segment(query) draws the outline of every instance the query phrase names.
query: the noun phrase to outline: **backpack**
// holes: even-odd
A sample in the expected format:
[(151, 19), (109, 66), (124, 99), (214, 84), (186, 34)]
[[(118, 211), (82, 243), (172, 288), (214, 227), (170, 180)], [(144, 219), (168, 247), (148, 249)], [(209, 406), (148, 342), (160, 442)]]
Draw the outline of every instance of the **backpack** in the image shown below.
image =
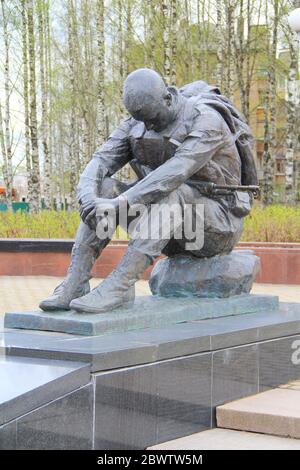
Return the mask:
[(242, 185), (258, 185), (258, 180), (253, 153), (252, 142), (253, 144), (253, 135), (244, 117), (234, 106), (229, 99), (224, 96), (217, 87), (211, 86), (203, 81), (195, 81), (180, 88), (179, 91), (185, 98), (198, 97), (197, 102), (210, 106), (222, 115), (234, 137), (236, 145), (241, 161), (241, 181)]

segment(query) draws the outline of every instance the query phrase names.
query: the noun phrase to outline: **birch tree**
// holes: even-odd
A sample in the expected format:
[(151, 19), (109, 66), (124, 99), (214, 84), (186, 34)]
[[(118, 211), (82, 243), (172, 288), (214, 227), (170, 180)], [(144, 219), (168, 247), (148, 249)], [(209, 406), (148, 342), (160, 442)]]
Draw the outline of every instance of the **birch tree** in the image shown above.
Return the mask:
[(177, 64), (177, 36), (178, 32), (177, 28), (178, 24), (177, 13), (177, 0), (171, 0), (171, 49), (172, 53), (171, 70), (170, 75), (171, 73), (171, 83), (172, 85), (176, 85), (177, 79), (177, 68), (176, 70)]
[(150, 53), (149, 54), (149, 59), (150, 67), (154, 69), (155, 69), (156, 66), (155, 61), (155, 52), (156, 38), (155, 34), (156, 28), (156, 18), (157, 8), (156, 1), (158, 0), (152, 0), (148, 8), (149, 8), (149, 12), (150, 18), (149, 22), (150, 26), (149, 49)]
[[(12, 210), (13, 192), (13, 180), (12, 157), (12, 139), (10, 127), (11, 119), (11, 113), (10, 100), (11, 92), (10, 61), (10, 41), (8, 27), (8, 14), (7, 7), (4, 0), (1, 0), (1, 7), (3, 27), (3, 36), (5, 52), (4, 59), (4, 77), (5, 99), (5, 107), (4, 116), (2, 116), (2, 109), (0, 114), (1, 136), (1, 142), (3, 161), (3, 175), (6, 188), (6, 196), (8, 208)], [(4, 132), (2, 127), (4, 123)]]
[(235, 9), (237, 0), (224, 0), (225, 13), (226, 27), (226, 34), (225, 67), (225, 76), (226, 78), (224, 90), (225, 94), (231, 99), (233, 99), (234, 87), (234, 50), (235, 30), (234, 26), (235, 22)]
[[(93, 129), (91, 124), (92, 104), (90, 99), (91, 87), (91, 77), (93, 77), (93, 69), (91, 60), (90, 27), (90, 3), (86, 0), (81, 0), (78, 21), (78, 30), (82, 26), (81, 38), (82, 50), (77, 54), (73, 64), (74, 70), (74, 88), (76, 88), (76, 105), (78, 101), (80, 111), (81, 119), (76, 119), (76, 129), (75, 148), (80, 146), (80, 141), (82, 139), (80, 157), (77, 163), (77, 172), (80, 173), (81, 169), (89, 162), (92, 152), (92, 137)], [(77, 43), (77, 38), (79, 38), (79, 34), (77, 30), (77, 12), (76, 16), (73, 14), (76, 25), (74, 32), (75, 48)], [(98, 2), (96, 5), (96, 17), (97, 39), (98, 41)], [(98, 121), (96, 117), (96, 126), (98, 126)], [(97, 95), (97, 106), (98, 104), (98, 93)], [(96, 138), (99, 139), (98, 133)], [(97, 50), (97, 54), (101, 53)], [(80, 132), (81, 135), (76, 135)]]
[(46, 209), (50, 209), (52, 205), (51, 182), (51, 158), (49, 150), (48, 137), (49, 134), (48, 129), (48, 112), (47, 89), (46, 69), (45, 58), (45, 41), (46, 37), (44, 3), (42, 0), (38, 0), (37, 3), (38, 29), (39, 55), (40, 74), (41, 96), (41, 139), (43, 148), (44, 166), (44, 203)]
[(171, 79), (170, 58), (170, 36), (169, 32), (170, 32), (169, 28), (170, 10), (169, 0), (161, 0), (160, 6), (161, 6), (162, 23), (163, 39), (163, 74), (166, 84), (170, 84)]
[[(270, 151), (270, 141), (271, 137), (270, 132), (270, 116), (269, 118), (270, 110), (270, 81), (267, 79), (266, 84), (264, 102), (264, 148), (262, 158), (263, 171), (262, 194), (262, 201), (264, 206), (266, 206), (273, 203), (274, 179), (274, 161), (273, 156)], [(266, 45), (267, 49), (266, 52), (268, 58), (270, 55), (270, 31), (267, 26), (267, 36)], [(266, 0), (265, 9), (265, 17), (266, 25), (269, 25), (269, 15), (268, 0)]]
[(70, 190), (70, 207), (74, 210), (77, 205), (76, 196), (77, 174), (77, 153), (78, 149), (76, 149), (76, 104), (75, 63), (76, 53), (75, 51), (78, 43), (76, 43), (76, 36), (77, 20), (75, 7), (72, 0), (68, 0), (68, 46), (69, 68), (70, 80), (71, 102), (70, 128), (69, 135), (69, 156), (70, 174), (69, 178)]
[(126, 0), (125, 8), (125, 17), (126, 25), (124, 43), (124, 79), (131, 72), (130, 67), (135, 68), (134, 59), (131, 55), (132, 37), (132, 22), (133, 4), (132, 0)]
[(117, 31), (117, 43), (118, 47), (117, 62), (117, 68), (119, 72), (119, 111), (120, 117), (124, 116), (125, 112), (123, 104), (122, 85), (124, 78), (124, 47), (123, 24), (123, 8), (122, 1), (118, 0), (117, 3), (118, 12), (117, 13), (118, 17), (117, 22), (118, 22)]
[[(270, 48), (268, 45), (268, 58), (269, 56), (268, 65), (268, 82), (267, 86), (269, 87), (269, 149), (271, 156), (271, 160), (272, 164), (270, 170), (272, 172), (272, 176), (274, 179), (274, 171), (276, 155), (277, 143), (276, 120), (277, 107), (276, 102), (276, 96), (277, 82), (276, 78), (277, 74), (276, 67), (277, 59), (278, 37), (279, 13), (280, 15), (279, 6), (279, 0), (273, 0), (273, 18), (271, 30)], [(269, 201), (272, 202), (273, 198)], [(269, 36), (268, 41), (269, 43)]]
[(298, 61), (297, 60), (297, 53), (298, 47), (296, 34), (287, 25), (287, 37), (289, 46), (290, 60), (290, 64), (288, 76), (288, 86), (287, 121), (286, 153), (285, 166), (285, 200), (287, 204), (293, 204), (296, 198), (296, 194), (294, 182), (294, 161), (295, 155), (294, 151), (295, 143), (295, 136), (296, 132), (295, 128), (296, 124), (296, 113), (297, 91), (297, 85), (296, 78)]
[(30, 180), (31, 184), (30, 198), (30, 210), (34, 212), (38, 211), (40, 207), (40, 176), (39, 153), (38, 144), (37, 121), (37, 111), (36, 88), (36, 83), (35, 56), (36, 52), (35, 43), (34, 20), (33, 13), (34, 13), (33, 4), (33, 0), (27, 0), (27, 10), (28, 32), (28, 51), (29, 73), (29, 95), (30, 101), (29, 118), (29, 122), (31, 149), (31, 176)]
[(216, 29), (217, 41), (217, 57), (216, 78), (216, 82), (217, 86), (221, 87), (224, 77), (223, 57), (224, 47), (224, 37), (222, 21), (223, 13), (223, 1), (216, 1), (216, 17), (217, 25)]
[(28, 65), (28, 36), (27, 25), (26, 0), (22, 0), (21, 5), (22, 27), (22, 56), (23, 78), (23, 93), (24, 115), (24, 126), (25, 148), (25, 160), (26, 164), (27, 184), (28, 200), (30, 201), (32, 199), (31, 192), (32, 187), (31, 180), (31, 170), (32, 172), (31, 164), (30, 141), (29, 111), (29, 102)]
[[(182, 38), (184, 45), (181, 52), (181, 60), (183, 64), (183, 78), (185, 83), (190, 80), (191, 62), (192, 61), (190, 43), (191, 43), (190, 30), (190, 10), (188, 0), (183, 0), (185, 1), (180, 3), (181, 7), (180, 11), (182, 32), (181, 31)], [(202, 44), (199, 44), (199, 48), (202, 48)], [(204, 28), (204, 23), (201, 24), (202, 28)], [(205, 3), (203, 0), (203, 6)]]
[(97, 0), (96, 7), (97, 5), (97, 45), (98, 49), (97, 53), (98, 61), (97, 93), (97, 116), (98, 120), (97, 139), (97, 144), (100, 146), (104, 142), (106, 135), (106, 129), (105, 106), (105, 91), (104, 93), (105, 85), (104, 81), (105, 79), (105, 49), (104, 26), (104, 0)]

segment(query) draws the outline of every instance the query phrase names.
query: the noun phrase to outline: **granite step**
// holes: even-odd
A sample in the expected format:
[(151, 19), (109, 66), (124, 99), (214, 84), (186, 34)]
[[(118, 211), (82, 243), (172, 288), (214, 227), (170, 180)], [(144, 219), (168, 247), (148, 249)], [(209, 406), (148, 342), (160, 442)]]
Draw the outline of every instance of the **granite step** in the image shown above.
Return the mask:
[(300, 450), (300, 440), (249, 432), (226, 429), (215, 428), (187, 436), (162, 443), (148, 448), (148, 450), (220, 450)]
[(41, 406), (46, 404), (83, 386), (90, 382), (90, 365), (77, 362), (25, 357), (19, 357), (0, 355), (0, 427), (5, 424)]
[(294, 381), (277, 388), (231, 402), (217, 407), (217, 424), (218, 428), (223, 428), (242, 431), (247, 431), (285, 437), (290, 437), (300, 439), (300, 381)]

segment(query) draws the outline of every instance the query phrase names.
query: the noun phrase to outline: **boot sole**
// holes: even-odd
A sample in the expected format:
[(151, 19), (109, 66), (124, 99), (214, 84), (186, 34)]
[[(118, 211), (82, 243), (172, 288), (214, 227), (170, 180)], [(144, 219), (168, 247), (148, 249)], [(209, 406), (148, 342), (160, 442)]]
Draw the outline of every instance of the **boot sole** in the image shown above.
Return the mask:
[(42, 310), (46, 312), (49, 311), (62, 311), (60, 310), (69, 311), (70, 309), (70, 307), (63, 306), (59, 306), (43, 305), (40, 304), (39, 307)]
[[(49, 311), (59, 311), (63, 310), (65, 311), (69, 311), (71, 310), (70, 305), (71, 301), (68, 305), (61, 306), (58, 306), (50, 302), (48, 304), (46, 299), (39, 304), (39, 308), (46, 312)], [(90, 288), (88, 285), (88, 289), (87, 287), (82, 294), (83, 295), (85, 295), (89, 293), (90, 292)]]
[(96, 308), (89, 308), (78, 306), (76, 306), (70, 305), (71, 310), (74, 310), (75, 312), (82, 313), (100, 314), (108, 312), (116, 309), (122, 307), (126, 307), (128, 308), (134, 305), (134, 300), (131, 300), (126, 302), (122, 302), (116, 305), (114, 305), (110, 307), (106, 307), (102, 309)]

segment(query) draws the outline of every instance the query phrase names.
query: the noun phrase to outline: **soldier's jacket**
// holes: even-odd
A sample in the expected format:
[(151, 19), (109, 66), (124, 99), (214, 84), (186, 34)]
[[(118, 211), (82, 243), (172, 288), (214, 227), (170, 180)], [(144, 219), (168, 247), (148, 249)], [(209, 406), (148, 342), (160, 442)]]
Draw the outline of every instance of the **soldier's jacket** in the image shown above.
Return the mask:
[(106, 176), (110, 176), (130, 161), (136, 161), (152, 170), (149, 174), (124, 193), (128, 200), (129, 204), (154, 202), (178, 187), (182, 183), (197, 185), (198, 181), (206, 181), (218, 184), (237, 185), (241, 184), (241, 160), (236, 143), (237, 137), (219, 112), (198, 96), (185, 97), (174, 87), (170, 89), (177, 99), (183, 101), (183, 108), (178, 119), (162, 132), (147, 131), (143, 122), (130, 118), (123, 121), (104, 144), (94, 154), (81, 176), (78, 189), (78, 197), (89, 194), (96, 195), (101, 184), (101, 179)]

